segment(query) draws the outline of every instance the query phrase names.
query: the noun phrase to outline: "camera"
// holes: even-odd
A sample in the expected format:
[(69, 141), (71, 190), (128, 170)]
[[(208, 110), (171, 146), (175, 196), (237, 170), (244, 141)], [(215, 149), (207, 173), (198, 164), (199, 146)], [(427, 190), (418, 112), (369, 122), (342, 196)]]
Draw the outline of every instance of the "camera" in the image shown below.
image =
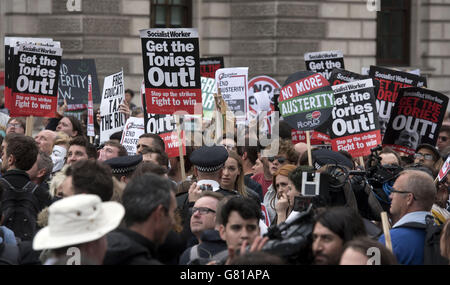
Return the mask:
[(209, 184), (203, 184), (199, 186), (199, 188), (201, 191), (210, 190), (208, 191), (213, 191), (213, 189), (211, 185)]

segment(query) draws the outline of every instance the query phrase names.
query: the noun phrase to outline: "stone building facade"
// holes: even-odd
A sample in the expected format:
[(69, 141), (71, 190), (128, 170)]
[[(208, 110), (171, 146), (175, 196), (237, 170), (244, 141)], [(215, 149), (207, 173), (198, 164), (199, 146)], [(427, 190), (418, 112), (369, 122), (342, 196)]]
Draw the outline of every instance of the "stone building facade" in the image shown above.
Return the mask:
[[(303, 57), (305, 52), (325, 50), (339, 50), (344, 52), (346, 69), (360, 73), (361, 69), (377, 63), (377, 13), (368, 7), (367, 0), (240, 0), (192, 0), (191, 8), (192, 26), (198, 29), (200, 34), (201, 56), (224, 56), (226, 67), (249, 66), (249, 76), (266, 75), (274, 77), (282, 84), (289, 74), (305, 68)], [(126, 88), (138, 90), (143, 74), (139, 30), (151, 27), (152, 0), (72, 0), (81, 4), (81, 11), (67, 11), (67, 0), (0, 0), (0, 38), (8, 35), (42, 37), (51, 37), (62, 42), (64, 58), (95, 58), (101, 87), (105, 76), (124, 68)], [(410, 0), (409, 63), (404, 69), (419, 69), (427, 76), (429, 88), (450, 94), (450, 0)], [(3, 41), (0, 48), (0, 71), (4, 65)], [(138, 96), (133, 100), (139, 104)]]

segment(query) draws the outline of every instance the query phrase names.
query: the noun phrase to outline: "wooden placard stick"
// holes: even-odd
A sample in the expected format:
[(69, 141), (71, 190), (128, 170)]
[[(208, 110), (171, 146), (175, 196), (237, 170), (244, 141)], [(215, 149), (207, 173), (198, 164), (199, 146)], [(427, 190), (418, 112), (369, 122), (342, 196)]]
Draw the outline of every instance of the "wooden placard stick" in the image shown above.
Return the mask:
[(307, 148), (308, 158), (308, 162), (309, 166), (312, 166), (312, 157), (311, 148), (310, 135), (310, 131), (306, 131), (305, 134), (306, 132)]
[(26, 131), (25, 135), (28, 136), (32, 137), (32, 135), (34, 124), (34, 116), (31, 115), (26, 118)]
[(385, 244), (388, 249), (392, 252), (393, 252), (391, 238), (390, 233), (389, 231), (390, 227), (387, 214), (386, 212), (381, 212), (381, 215), (383, 230), (385, 238)]
[(362, 156), (359, 157), (360, 166), (362, 166), (365, 170), (365, 167), (364, 160)]
[(179, 150), (180, 164), (181, 176), (183, 182), (186, 179), (185, 166), (183, 151), (183, 145), (181, 137), (181, 133), (180, 120), (179, 115), (173, 115), (175, 116), (176, 124), (177, 136), (178, 138)]

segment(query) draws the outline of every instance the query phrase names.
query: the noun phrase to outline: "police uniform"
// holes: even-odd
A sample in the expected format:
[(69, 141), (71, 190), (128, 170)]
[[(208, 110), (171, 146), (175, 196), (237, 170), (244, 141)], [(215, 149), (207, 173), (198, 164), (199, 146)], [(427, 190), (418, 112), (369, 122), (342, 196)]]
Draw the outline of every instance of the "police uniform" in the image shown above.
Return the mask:
[(111, 167), (112, 171), (112, 173), (117, 175), (117, 174), (121, 176), (127, 176), (135, 170), (139, 164), (143, 159), (142, 155), (138, 154), (140, 155), (124, 156), (117, 157), (104, 161), (104, 163), (105, 163)]
[[(223, 168), (225, 163), (228, 158), (228, 152), (224, 146), (203, 146), (196, 150), (191, 153), (190, 159), (191, 163), (196, 167), (199, 172), (212, 173), (217, 171)], [(226, 196), (229, 195), (235, 195), (238, 193), (236, 191), (232, 191), (221, 188), (218, 181), (204, 179), (197, 181), (197, 185), (201, 186), (204, 185), (211, 185), (212, 191), (221, 193)]]

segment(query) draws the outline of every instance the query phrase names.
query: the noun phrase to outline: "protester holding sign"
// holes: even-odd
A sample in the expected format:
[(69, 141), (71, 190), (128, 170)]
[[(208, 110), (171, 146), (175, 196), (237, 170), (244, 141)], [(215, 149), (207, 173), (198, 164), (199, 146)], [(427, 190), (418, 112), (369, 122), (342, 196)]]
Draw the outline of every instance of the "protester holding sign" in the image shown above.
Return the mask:
[(371, 154), (370, 149), (381, 143), (381, 139), (375, 107), (375, 100), (374, 91), (371, 79), (366, 79), (349, 83), (332, 86), (334, 92), (335, 100), (335, 106), (332, 112), (332, 124), (331, 128), (332, 148), (335, 151), (344, 150), (348, 152), (354, 157), (359, 157)]
[(435, 146), (436, 144), (440, 128), (442, 124), (449, 100), (447, 96), (432, 90), (414, 87), (400, 89), (388, 126), (385, 137), (383, 139), (383, 145), (389, 146), (395, 150), (401, 152), (411, 155), (414, 154), (418, 145), (426, 143)]

